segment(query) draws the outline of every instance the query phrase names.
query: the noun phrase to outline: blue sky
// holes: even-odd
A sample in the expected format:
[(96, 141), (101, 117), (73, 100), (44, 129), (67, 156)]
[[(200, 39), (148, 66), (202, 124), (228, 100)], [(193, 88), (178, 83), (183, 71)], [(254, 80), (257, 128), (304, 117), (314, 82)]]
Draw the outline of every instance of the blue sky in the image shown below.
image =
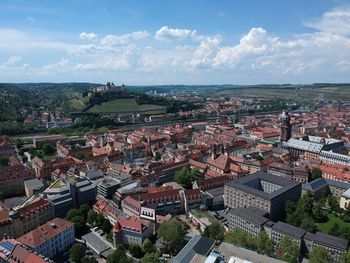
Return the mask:
[(32, 1), (0, 0), (0, 82), (51, 81), (55, 82), (78, 81), (103, 82), (110, 81), (129, 84), (228, 84), (343, 82), (350, 82), (350, 2), (338, 0), (268, 1), (254, 0), (236, 1), (193, 1), (189, 0), (165, 1), (102, 1), (85, 0), (77, 1)]

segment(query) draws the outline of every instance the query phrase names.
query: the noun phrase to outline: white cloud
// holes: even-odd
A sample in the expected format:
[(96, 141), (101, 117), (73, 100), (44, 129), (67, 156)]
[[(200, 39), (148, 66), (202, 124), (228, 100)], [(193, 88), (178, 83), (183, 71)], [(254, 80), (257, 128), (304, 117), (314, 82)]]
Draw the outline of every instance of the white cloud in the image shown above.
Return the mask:
[(222, 40), (222, 38), (219, 34), (215, 36), (211, 36), (203, 38), (202, 39), (200, 43), (196, 48), (193, 54), (192, 58), (187, 65), (190, 70), (200, 67), (206, 67), (211, 66), (211, 65), (216, 54), (219, 48), (219, 46)]
[(156, 40), (165, 41), (169, 41), (173, 39), (179, 40), (183, 40), (190, 37), (195, 37), (197, 33), (195, 30), (183, 29), (175, 28), (177, 29), (170, 28), (166, 26), (163, 26), (156, 32), (155, 37)]
[(93, 33), (91, 33), (81, 32), (79, 36), (80, 39), (87, 40), (96, 40), (98, 36), (97, 34)]
[(22, 57), (20, 56), (13, 56), (9, 57), (9, 58), (5, 64), (5, 65), (10, 66), (15, 66), (19, 65), (22, 61)]
[(32, 22), (33, 22), (37, 20), (31, 16), (27, 16), (26, 20)]
[(235, 67), (240, 61), (248, 56), (256, 55), (260, 55), (267, 51), (268, 45), (277, 40), (267, 36), (267, 31), (260, 27), (256, 28), (253, 28), (245, 35), (241, 38), (240, 43), (234, 46), (230, 47), (222, 47), (217, 54), (214, 60), (214, 66), (218, 66), (223, 65), (221, 66)]
[(350, 8), (338, 8), (324, 13), (321, 19), (321, 20), (314, 22), (306, 22), (305, 25), (312, 28), (319, 30), (323, 32), (327, 32), (339, 34), (344, 35), (349, 35), (350, 33)]
[(150, 35), (147, 31), (136, 31), (127, 34), (121, 35), (108, 35), (101, 39), (101, 44), (104, 45), (108, 46), (119, 45), (125, 45), (129, 43), (133, 40), (138, 40), (146, 38)]
[[(231, 40), (228, 36), (225, 40), (221, 35), (200, 35), (197, 31), (184, 28), (171, 28), (164, 26), (155, 32), (154, 38), (149, 38), (150, 33), (146, 31), (136, 31), (121, 35), (112, 34), (99, 36), (95, 33), (81, 32), (80, 38), (94, 42), (82, 43), (72, 36), (77, 42), (72, 41), (54, 40), (50, 37), (50, 33), (26, 32), (10, 29), (0, 29), (0, 51), (2, 62), (0, 62), (0, 78), (6, 81), (11, 80), (19, 81), (24, 76), (31, 78), (37, 76), (37, 80), (68, 80), (73, 77), (77, 80), (93, 80), (102, 76), (107, 79), (122, 76), (143, 83), (143, 79), (156, 83), (178, 81), (185, 83), (205, 82), (248, 83), (270, 82), (321, 81), (347, 81), (350, 70), (350, 42), (348, 18), (348, 13), (342, 9), (336, 9), (325, 13), (320, 20), (312, 25), (318, 31), (284, 38), (278, 36), (261, 27), (248, 28), (238, 41), (228, 44)], [(185, 40), (180, 42), (170, 40)], [(159, 41), (167, 42), (162, 45)], [(25, 58), (26, 65), (21, 59)]]

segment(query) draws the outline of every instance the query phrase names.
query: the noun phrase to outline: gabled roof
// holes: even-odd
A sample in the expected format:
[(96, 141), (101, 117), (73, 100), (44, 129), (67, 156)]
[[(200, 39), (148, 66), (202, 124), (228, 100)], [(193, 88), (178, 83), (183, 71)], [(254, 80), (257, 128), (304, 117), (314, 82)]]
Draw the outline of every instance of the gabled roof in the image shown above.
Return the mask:
[(207, 161), (208, 163), (209, 164), (218, 168), (225, 171), (229, 169), (232, 161), (228, 155), (222, 154), (220, 156), (214, 159), (210, 158), (209, 157)]
[(135, 217), (131, 217), (129, 218), (121, 219), (114, 225), (113, 230), (114, 232), (118, 232), (124, 230), (126, 230), (136, 232), (140, 234), (142, 234), (145, 229), (146, 226), (143, 224), (141, 219)]
[(204, 237), (196, 235), (188, 242), (172, 261), (174, 263), (190, 263), (195, 256), (198, 255), (207, 256), (214, 246), (215, 245), (215, 241), (211, 239)]
[(197, 181), (197, 185), (199, 189), (204, 190), (220, 187), (225, 185), (224, 184), (230, 180), (228, 176), (224, 175), (221, 176), (216, 177), (205, 179), (204, 179)]
[(35, 248), (39, 246), (41, 244), (47, 241), (65, 230), (74, 225), (74, 224), (70, 222), (60, 218), (56, 218), (42, 225), (22, 236), (17, 239), (19, 242), (31, 248)]

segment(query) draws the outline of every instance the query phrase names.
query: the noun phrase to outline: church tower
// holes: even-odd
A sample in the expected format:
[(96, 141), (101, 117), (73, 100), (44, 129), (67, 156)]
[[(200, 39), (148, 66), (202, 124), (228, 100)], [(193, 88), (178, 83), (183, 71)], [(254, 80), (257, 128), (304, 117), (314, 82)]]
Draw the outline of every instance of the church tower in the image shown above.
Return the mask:
[(283, 111), (281, 118), (281, 126), (280, 141), (287, 141), (291, 138), (292, 132), (292, 127), (290, 117), (288, 113), (288, 112)]

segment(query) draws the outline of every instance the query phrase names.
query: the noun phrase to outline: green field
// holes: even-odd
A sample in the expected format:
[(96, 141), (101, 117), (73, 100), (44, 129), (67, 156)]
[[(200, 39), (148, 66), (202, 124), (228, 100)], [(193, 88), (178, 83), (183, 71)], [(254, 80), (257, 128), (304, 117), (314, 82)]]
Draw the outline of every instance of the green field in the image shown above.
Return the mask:
[(327, 222), (323, 223), (318, 223), (316, 224), (318, 229), (322, 232), (325, 233), (329, 233), (333, 224), (337, 223), (341, 228), (349, 225), (349, 223), (345, 222), (340, 218), (337, 216), (333, 214), (329, 214), (328, 217), (329, 220)]
[(137, 104), (135, 100), (133, 99), (117, 99), (108, 102), (102, 103), (103, 104), (93, 106), (89, 111), (89, 112), (96, 113), (131, 113), (138, 112), (146, 114), (160, 114), (165, 113), (166, 107), (164, 106), (145, 104), (141, 105)]
[(78, 95), (71, 97), (70, 101), (69, 99), (70, 106), (71, 106), (73, 110), (81, 110), (87, 106), (89, 101), (89, 97), (88, 96), (82, 97), (79, 93)]
[(215, 94), (217, 96), (236, 96), (259, 97), (268, 97), (275, 96), (284, 98), (288, 99), (307, 100), (318, 100), (320, 94), (324, 94), (324, 98), (330, 100), (334, 100), (338, 99), (345, 100), (350, 100), (350, 86), (330, 87), (314, 87), (306, 86), (304, 87), (288, 87), (280, 88), (258, 87), (253, 87), (235, 88), (227, 89), (220, 91)]

